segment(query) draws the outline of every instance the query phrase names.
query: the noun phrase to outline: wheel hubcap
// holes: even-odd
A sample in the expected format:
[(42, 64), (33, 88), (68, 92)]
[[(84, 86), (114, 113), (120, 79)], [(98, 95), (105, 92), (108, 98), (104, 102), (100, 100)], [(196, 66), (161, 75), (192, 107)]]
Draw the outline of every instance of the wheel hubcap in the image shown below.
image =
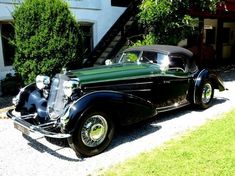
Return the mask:
[(204, 85), (202, 92), (202, 102), (205, 104), (210, 102), (212, 95), (212, 88), (211, 84), (208, 83)]
[(81, 133), (81, 137), (82, 141), (86, 146), (91, 147), (95, 147), (101, 144), (104, 140), (107, 134), (108, 129), (108, 125), (106, 120), (103, 116), (99, 115), (94, 115), (90, 117), (85, 121), (85, 122), (82, 129)]

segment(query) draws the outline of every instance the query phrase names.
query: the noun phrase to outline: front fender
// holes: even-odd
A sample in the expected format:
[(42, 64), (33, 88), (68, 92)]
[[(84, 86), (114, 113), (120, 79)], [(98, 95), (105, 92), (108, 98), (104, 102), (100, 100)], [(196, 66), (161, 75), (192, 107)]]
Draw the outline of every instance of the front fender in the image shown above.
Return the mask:
[(15, 110), (22, 113), (22, 115), (27, 114), (31, 114), (36, 113), (38, 114), (38, 118), (41, 123), (43, 123), (48, 115), (46, 110), (47, 106), (47, 101), (43, 96), (39, 89), (37, 89), (35, 84), (30, 84), (32, 85), (27, 86), (19, 93), (18, 98), (18, 102), (16, 106)]
[(97, 91), (85, 95), (80, 98), (70, 106), (67, 113), (68, 117), (62, 118), (63, 119), (67, 118), (66, 131), (72, 132), (76, 126), (76, 125), (85, 113), (89, 110), (101, 110), (105, 111), (105, 113), (109, 114), (113, 121), (121, 125), (126, 125), (135, 123), (148, 118), (152, 117), (157, 114), (156, 109), (150, 102), (138, 97), (120, 92), (114, 91)]

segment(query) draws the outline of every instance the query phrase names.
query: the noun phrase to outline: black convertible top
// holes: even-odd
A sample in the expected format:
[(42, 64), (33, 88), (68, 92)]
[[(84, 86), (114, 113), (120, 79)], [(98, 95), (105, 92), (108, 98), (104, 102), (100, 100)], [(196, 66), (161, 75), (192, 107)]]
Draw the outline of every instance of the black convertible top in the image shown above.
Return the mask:
[(132, 47), (125, 50), (125, 52), (128, 51), (153, 51), (162, 53), (170, 55), (168, 54), (175, 54), (179, 53), (187, 55), (188, 57), (192, 57), (193, 55), (194, 54), (190, 51), (184, 48), (178, 46), (166, 45), (145, 45), (147, 46)]

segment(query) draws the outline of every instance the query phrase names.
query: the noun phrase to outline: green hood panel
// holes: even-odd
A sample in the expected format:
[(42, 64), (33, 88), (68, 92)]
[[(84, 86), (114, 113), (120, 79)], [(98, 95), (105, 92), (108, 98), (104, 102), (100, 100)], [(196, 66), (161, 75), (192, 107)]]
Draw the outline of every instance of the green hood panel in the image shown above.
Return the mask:
[(122, 80), (138, 78), (153, 76), (160, 73), (161, 72), (158, 65), (148, 64), (115, 64), (117, 65), (105, 66), (95, 67), (91, 68), (76, 70), (71, 71), (72, 74), (80, 79), (80, 82), (84, 84), (87, 83), (112, 81), (117, 80)]

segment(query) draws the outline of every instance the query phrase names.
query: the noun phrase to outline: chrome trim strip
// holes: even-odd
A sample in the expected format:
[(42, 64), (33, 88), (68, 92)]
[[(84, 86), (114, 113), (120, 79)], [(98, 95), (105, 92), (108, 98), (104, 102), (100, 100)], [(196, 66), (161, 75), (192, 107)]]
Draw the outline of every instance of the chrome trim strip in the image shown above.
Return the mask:
[[(112, 83), (111, 87), (112, 86), (118, 87), (117, 86), (119, 87), (120, 86), (127, 86), (142, 85), (146, 85), (146, 84), (150, 85), (154, 83), (149, 81), (147, 82), (133, 83), (126, 83), (115, 84), (113, 85)], [(99, 86), (89, 86), (84, 88), (84, 90), (94, 89), (101, 88), (109, 87), (111, 86), (109, 85), (101, 85)]]
[(172, 105), (164, 107), (156, 108), (158, 110), (156, 111), (160, 113), (170, 111), (176, 109), (186, 106), (190, 104), (189, 102), (187, 102), (177, 105)]
[(134, 90), (121, 90), (124, 92), (144, 92), (151, 91), (151, 89), (138, 89)]

